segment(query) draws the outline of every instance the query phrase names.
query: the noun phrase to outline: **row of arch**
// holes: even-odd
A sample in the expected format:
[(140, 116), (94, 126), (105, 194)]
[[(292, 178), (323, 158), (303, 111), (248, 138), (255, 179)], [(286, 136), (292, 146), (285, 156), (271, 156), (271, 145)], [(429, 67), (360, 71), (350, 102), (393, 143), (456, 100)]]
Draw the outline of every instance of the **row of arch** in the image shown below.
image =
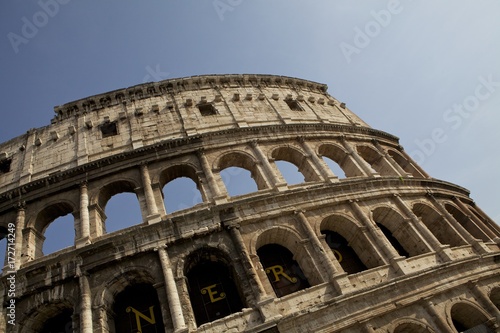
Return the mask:
[[(242, 281), (245, 274), (238, 266), (242, 264), (235, 262), (227, 248), (220, 248), (204, 245), (182, 257), (178, 262), (176, 273), (179, 289), (187, 291), (188, 297), (182, 300), (190, 310), (188, 316), (193, 316), (198, 327), (202, 325), (234, 314), (254, 305), (254, 301), (245, 293)], [(94, 293), (94, 309), (101, 309), (93, 314), (106, 320), (109, 332), (133, 333), (138, 331), (145, 332), (163, 332), (171, 323), (164, 315), (169, 312), (161, 307), (172, 306), (164, 302), (164, 298), (153, 278), (155, 274), (142, 267), (141, 272), (127, 271), (129, 282), (114, 279), (113, 285), (100, 288), (98, 293)], [(311, 273), (308, 267), (301, 266), (299, 255), (295, 255), (283, 244), (268, 242), (275, 230), (268, 230), (262, 232), (256, 240), (256, 253), (263, 272), (267, 275), (267, 284), (271, 285), (276, 297), (282, 297), (307, 288), (320, 282)], [(467, 300), (451, 301), (446, 312), (442, 314), (458, 333), (470, 329), (482, 329), (482, 332), (493, 332), (493, 324), (490, 320), (491, 316), (477, 304)], [(74, 320), (79, 318), (72, 315), (77, 305), (66, 304), (66, 306), (48, 304), (44, 312), (52, 314), (36, 321), (35, 331), (44, 333), (55, 332), (66, 332), (67, 327), (73, 328)], [(440, 331), (424, 321), (413, 318), (402, 318), (390, 324), (392, 333), (434, 333)], [(492, 288), (488, 296), (490, 302), (500, 311), (500, 286)]]
[[(425, 177), (424, 173), (418, 170), (405, 154), (389, 147), (386, 152), (378, 143), (371, 144), (360, 144), (353, 148), (344, 139), (342, 144), (330, 143), (322, 143), (313, 148), (301, 138), (298, 144), (294, 143), (284, 146), (273, 147), (265, 154), (257, 142), (253, 142), (244, 148), (211, 156), (201, 152), (196, 156), (191, 156), (187, 161), (175, 163), (164, 169), (159, 168), (152, 176), (142, 174), (142, 179), (133, 174), (128, 174), (98, 188), (93, 188), (93, 183), (89, 184), (90, 195), (88, 208), (94, 212), (90, 215), (91, 224), (89, 234), (90, 239), (106, 234), (106, 221), (105, 206), (110, 198), (120, 193), (134, 193), (139, 199), (141, 216), (139, 221), (146, 221), (150, 215), (158, 214), (163, 215), (167, 213), (165, 208), (170, 200), (164, 188), (174, 181), (183, 180), (182, 187), (189, 187), (190, 202), (180, 204), (173, 208), (188, 208), (194, 204), (214, 202), (214, 198), (227, 197), (228, 189), (235, 187), (248, 190), (243, 193), (259, 190), (272, 189), (287, 183), (284, 179), (289, 172), (278, 165), (280, 162), (287, 163), (297, 169), (304, 181), (328, 181), (337, 178), (376, 175)], [(81, 199), (68, 200), (72, 196), (64, 196), (60, 200), (54, 199), (37, 213), (33, 214), (28, 209), (26, 216), (26, 228), (33, 228), (32, 242), (36, 243), (36, 250), (26, 257), (33, 259), (42, 255), (43, 237), (48, 226), (58, 218), (72, 213), (75, 220), (75, 238), (81, 238), (80, 216), (82, 211)], [(147, 193), (141, 189), (152, 188), (154, 198), (147, 201)], [(254, 180), (246, 182), (243, 181), (246, 173)], [(181, 191), (177, 188), (170, 197), (176, 197)], [(208, 158), (215, 160), (210, 166)], [(157, 205), (164, 199), (165, 205)], [(2, 224), (13, 222), (5, 220)]]

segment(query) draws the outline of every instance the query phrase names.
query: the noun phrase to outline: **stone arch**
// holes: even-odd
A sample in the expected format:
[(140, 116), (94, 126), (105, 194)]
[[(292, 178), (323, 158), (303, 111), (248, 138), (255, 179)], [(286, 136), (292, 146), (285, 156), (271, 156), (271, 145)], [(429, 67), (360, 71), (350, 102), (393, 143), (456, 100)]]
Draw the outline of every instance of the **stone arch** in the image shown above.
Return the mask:
[(500, 286), (496, 286), (498, 287), (494, 287), (491, 291), (489, 297), (492, 302), (497, 308), (499, 311), (500, 309)]
[(471, 218), (464, 213), (457, 207), (453, 204), (449, 203), (445, 203), (444, 205), (449, 214), (451, 214), (455, 220), (467, 230), (474, 238), (479, 239), (485, 241), (490, 241), (489, 237), (484, 233)]
[(113, 196), (123, 193), (131, 193), (136, 195), (139, 205), (142, 218), (145, 219), (147, 215), (147, 210), (145, 206), (144, 200), (140, 200), (139, 194), (136, 190), (142, 187), (135, 179), (122, 178), (109, 182), (98, 189), (96, 194), (90, 199), (91, 204), (89, 206), (91, 234), (98, 236), (106, 233), (105, 220), (106, 222), (107, 217), (105, 213), (106, 205)]
[(236, 167), (244, 169), (250, 172), (251, 176), (254, 180), (257, 186), (258, 190), (266, 189), (268, 187), (266, 183), (264, 175), (262, 174), (257, 166), (258, 162), (254, 157), (246, 152), (242, 151), (233, 151), (231, 152), (225, 153), (217, 158), (214, 164), (214, 169), (221, 171), (227, 168), (232, 167)]
[(459, 332), (465, 331), (471, 329), (490, 329), (490, 332), (494, 332), (493, 328), (489, 320), (489, 316), (487, 312), (477, 305), (467, 300), (461, 300), (450, 305), (448, 309), (448, 320), (451, 327), (455, 328), (456, 331)]
[(349, 153), (343, 148), (335, 144), (329, 143), (327, 144), (323, 144), (318, 147), (318, 154), (329, 158), (339, 165), (339, 166), (343, 171), (346, 177), (351, 177), (364, 176), (363, 171), (354, 163), (350, 157)]
[(285, 161), (290, 163), (296, 166), (301, 174), (304, 176), (304, 181), (307, 182), (314, 181), (318, 181), (322, 179), (318, 174), (310, 161), (302, 151), (297, 148), (290, 146), (281, 146), (273, 149), (270, 153), (271, 158), (276, 161)]
[[(71, 214), (72, 214), (75, 219), (76, 209), (72, 201), (62, 200), (58, 200), (58, 201), (50, 203), (42, 209), (31, 219), (26, 223), (27, 227), (24, 231), (25, 236), (25, 240), (27, 243), (28, 253), (28, 257), (35, 258), (43, 256), (43, 246), (45, 239), (44, 233), (50, 224), (58, 218)], [(71, 237), (75, 238), (74, 232)], [(72, 224), (74, 228), (76, 223)]]
[(372, 215), (373, 221), (377, 224), (389, 241), (401, 256), (407, 256), (405, 257), (413, 256), (429, 252), (425, 244), (422, 240), (421, 237), (410, 225), (402, 215), (393, 208), (388, 206), (380, 206), (372, 209)]
[(385, 159), (383, 155), (376, 149), (371, 146), (364, 144), (356, 146), (356, 149), (359, 155), (370, 165), (373, 170), (383, 176), (399, 176), (392, 167)]
[(367, 268), (373, 268), (383, 264), (383, 261), (370, 246), (371, 243), (366, 234), (362, 232), (363, 228), (356, 222), (350, 218), (340, 214), (333, 214), (323, 219), (320, 225), (320, 229), (322, 233), (325, 231), (331, 231), (337, 233), (347, 241), (347, 245), (351, 248), (362, 263)]
[(412, 210), (413, 212), (431, 232), (438, 240), (443, 245), (447, 244), (453, 247), (464, 245), (467, 243), (463, 239), (451, 225), (449, 225), (440, 213), (429, 205), (419, 202), (418, 202), (413, 205)]
[(164, 200), (166, 199), (165, 186), (171, 182), (179, 178), (188, 178), (195, 184), (196, 188), (201, 196), (203, 202), (207, 202), (208, 198), (205, 192), (202, 187), (201, 181), (198, 175), (199, 171), (193, 166), (189, 164), (176, 164), (165, 169), (160, 172), (159, 179), (159, 184), (162, 191), (162, 195)]
[(101, 285), (95, 292), (93, 299), (93, 308), (100, 309), (101, 322), (105, 325), (107, 325), (107, 330), (114, 326), (114, 307), (116, 297), (128, 287), (136, 285), (149, 285), (154, 286), (158, 282), (150, 271), (150, 267), (137, 265), (134, 265), (129, 267), (123, 266), (115, 273), (112, 276), (109, 280)]
[(405, 318), (397, 320), (394, 324), (393, 322), (394, 329), (391, 333), (435, 333), (435, 330), (428, 325), (418, 320), (411, 318)]
[[(68, 327), (75, 328), (78, 324), (78, 315), (74, 312), (75, 308), (75, 300), (67, 295), (65, 295), (64, 299), (56, 299), (48, 303), (44, 303), (42, 307), (37, 301), (31, 308), (24, 312), (16, 313), (16, 321), (19, 325), (19, 333), (35, 333), (44, 332), (48, 333), (50, 331), (44, 331), (46, 322), (54, 319), (58, 321), (60, 325), (55, 324), (61, 327), (65, 327), (68, 323)], [(67, 319), (72, 319), (69, 323)]]
[(215, 247), (203, 246), (188, 254), (183, 261), (183, 274), (186, 278), (187, 290), (189, 294), (189, 299), (197, 325), (199, 326), (240, 311), (246, 306), (246, 301), (244, 297), (244, 293), (241, 289), (241, 280), (237, 273), (229, 254)]
[[(258, 259), (258, 250), (266, 245), (276, 244), (290, 251), (292, 255), (292, 259), (296, 261), (310, 285), (322, 284), (321, 275), (312, 261), (313, 259), (304, 243), (302, 242), (302, 238), (298, 232), (292, 228), (287, 226), (276, 226), (265, 230), (255, 235), (250, 246), (251, 255), (255, 255)], [(259, 259), (260, 264), (257, 266), (262, 266), (265, 270), (260, 259)]]
[(400, 153), (399, 151), (392, 149), (388, 149), (387, 151), (389, 156), (407, 173), (414, 177), (423, 178), (425, 177), (415, 166), (412, 161), (407, 158)]

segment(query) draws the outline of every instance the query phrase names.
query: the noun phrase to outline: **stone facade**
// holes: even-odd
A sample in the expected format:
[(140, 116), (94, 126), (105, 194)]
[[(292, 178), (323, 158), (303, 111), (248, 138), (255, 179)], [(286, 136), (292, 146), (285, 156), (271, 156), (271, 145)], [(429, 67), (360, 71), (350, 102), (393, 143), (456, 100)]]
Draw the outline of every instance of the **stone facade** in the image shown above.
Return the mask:
[[(83, 99), (55, 108), (56, 115), (49, 126), (32, 130), (0, 145), (0, 228), (9, 240), (2, 280), (0, 332), (20, 333), (65, 331), (105, 333), (112, 332), (312, 332), (500, 332), (500, 229), (470, 198), (467, 189), (433, 178), (412, 161), (392, 135), (371, 128), (345, 106), (327, 93), (326, 85), (294, 78), (263, 75), (217, 75), (184, 78), (144, 84)], [(124, 191), (136, 194), (143, 218), (132, 227), (107, 234), (105, 209), (109, 198)], [(202, 202), (189, 208), (167, 214), (162, 190), (167, 183), (180, 177), (190, 178), (200, 191)], [(49, 255), (43, 255), (44, 230), (57, 218), (70, 213), (74, 217), (74, 246)], [(220, 172), (230, 166), (249, 170), (258, 190), (249, 194), (229, 196)], [(288, 185), (275, 162), (284, 160), (295, 165), (304, 176), (303, 184)], [(335, 174), (322, 157), (335, 161), (346, 175)], [(9, 293), (15, 275), (15, 297)], [(15, 303), (15, 325), (11, 319)]]

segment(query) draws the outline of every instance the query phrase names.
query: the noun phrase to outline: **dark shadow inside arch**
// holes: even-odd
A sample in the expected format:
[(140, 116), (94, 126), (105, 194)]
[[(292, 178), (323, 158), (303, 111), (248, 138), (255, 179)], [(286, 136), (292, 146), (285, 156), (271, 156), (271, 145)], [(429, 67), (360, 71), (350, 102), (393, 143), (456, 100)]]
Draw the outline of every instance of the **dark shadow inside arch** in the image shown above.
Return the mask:
[(346, 239), (339, 234), (335, 232), (328, 230), (322, 230), (321, 233), (325, 235), (327, 243), (344, 271), (349, 274), (353, 274), (358, 273), (367, 269), (367, 268), (360, 259), (355, 252), (349, 245)]
[(409, 254), (397, 239), (393, 235), (389, 229), (383, 225), (379, 223), (376, 223), (377, 227), (378, 226), (385, 236), (390, 243), (398, 253), (401, 256), (405, 257), (409, 257)]
[(277, 297), (281, 297), (309, 287), (310, 285), (300, 266), (293, 258), (293, 254), (286, 248), (277, 244), (268, 244), (261, 247), (256, 251), (264, 269), (275, 292)]
[(120, 293), (116, 296), (113, 308), (114, 317), (113, 319), (116, 333), (150, 333), (165, 332), (161, 309), (156, 289), (149, 284), (144, 283), (140, 283), (127, 287)]
[(234, 273), (224, 258), (218, 252), (207, 249), (205, 250), (200, 250), (188, 258), (186, 270), (186, 275), (188, 282), (188, 289), (192, 307), (195, 317), (198, 326), (224, 317), (242, 310), (244, 304), (235, 280)]
[(72, 318), (73, 311), (70, 309), (64, 309), (61, 313), (47, 320), (44, 324), (42, 329), (39, 333), (73, 333)]

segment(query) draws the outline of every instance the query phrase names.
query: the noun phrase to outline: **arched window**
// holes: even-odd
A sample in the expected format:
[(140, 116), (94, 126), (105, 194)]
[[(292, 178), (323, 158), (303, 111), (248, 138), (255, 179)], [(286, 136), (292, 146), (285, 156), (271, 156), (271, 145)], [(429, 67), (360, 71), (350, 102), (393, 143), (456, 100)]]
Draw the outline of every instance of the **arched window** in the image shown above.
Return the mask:
[(453, 247), (464, 245), (466, 244), (465, 242), (457, 233), (443, 218), (437, 211), (430, 207), (424, 204), (418, 203), (413, 206), (413, 213), (418, 217), (419, 217), (424, 224), (439, 241), (442, 245), (447, 244)]
[(231, 196), (235, 196), (255, 192), (258, 190), (257, 186), (255, 182), (252, 178), (250, 171), (239, 167), (228, 167), (220, 172), (220, 174), (228, 193)]
[(165, 206), (168, 213), (189, 208), (193, 206), (202, 202), (202, 197), (200, 192), (197, 187), (195, 182), (191, 179), (187, 177), (179, 177), (169, 182), (165, 185), (163, 189), (164, 201)]
[(408, 253), (395, 237), (393, 235), (390, 230), (383, 225), (379, 223), (376, 223), (387, 239), (400, 256), (409, 257)]
[(41, 329), (40, 333), (47, 333), (62, 332), (64, 333), (69, 332), (73, 332), (72, 317), (73, 311), (70, 309), (65, 309), (57, 315), (47, 320)]
[(409, 257), (429, 252), (431, 249), (423, 241), (420, 234), (413, 228), (408, 227), (408, 222), (406, 222), (403, 216), (394, 209), (387, 207), (378, 207), (373, 210), (373, 219), (397, 252), (402, 256)]
[(479, 310), (475, 307), (471, 305), (464, 303), (458, 303), (454, 304), (451, 310), (451, 316), (453, 324), (455, 328), (458, 332), (477, 332), (494, 333), (488, 322), (488, 318)]
[[(275, 162), (279, 167), (278, 161), (282, 161), (290, 163), (295, 166), (302, 175), (305, 182), (316, 181), (321, 180), (311, 163), (302, 152), (294, 148), (288, 147), (280, 147), (273, 150), (271, 155)], [(288, 181), (286, 175), (283, 175), (286, 180)], [(283, 173), (286, 170), (279, 170)], [(297, 183), (294, 179), (292, 183)], [(295, 169), (291, 169), (291, 170), (295, 171)]]
[(445, 207), (448, 212), (454, 217), (456, 221), (462, 225), (474, 238), (483, 240), (484, 241), (489, 241), (488, 237), (473, 221), (460, 210), (454, 206), (446, 203)]
[[(340, 178), (340, 174), (343, 174), (347, 177), (363, 176), (363, 173), (356, 164), (354, 164), (352, 159), (349, 155), (344, 149), (332, 144), (325, 144), (320, 146), (318, 150), (319, 155), (326, 157), (330, 159), (335, 163), (333, 166), (327, 163), (335, 174)], [(340, 169), (336, 171), (337, 165), (341, 168), (342, 172), (340, 173)]]
[(346, 175), (344, 171), (340, 166), (340, 165), (331, 159), (325, 156), (321, 157), (324, 161), (332, 171), (339, 179), (344, 178), (346, 178)]
[(192, 207), (193, 206), (204, 201), (200, 188), (199, 180), (195, 169), (189, 165), (176, 165), (170, 167), (162, 172), (159, 180), (162, 187), (164, 202), (166, 209), (168, 213)]
[[(48, 206), (38, 213), (34, 222), (34, 228), (36, 232), (30, 231), (29, 235), (28, 246), (34, 243), (35, 247), (34, 246), (35, 259), (43, 255), (45, 249), (47, 254), (62, 249), (62, 248), (74, 245), (75, 234), (74, 227), (74, 218), (72, 214), (74, 210), (70, 204), (65, 202), (60, 202)], [(54, 222), (55, 224), (51, 227)]]
[(162, 314), (157, 293), (154, 287), (149, 284), (143, 283), (128, 286), (116, 296), (113, 307), (115, 332), (124, 333), (134, 333), (138, 332), (145, 333), (165, 332), (162, 316)]
[(389, 149), (388, 152), (389, 156), (391, 156), (394, 161), (406, 172), (414, 177), (423, 177), (425, 176), (419, 172), (414, 165), (398, 152), (391, 149)]
[(299, 184), (304, 182), (305, 180), (303, 174), (299, 172), (298, 168), (293, 164), (289, 162), (285, 161), (276, 161), (275, 163), (280, 171), (283, 177), (289, 186), (290, 185)]
[(497, 287), (493, 289), (490, 294), (490, 299), (496, 307), (500, 310), (500, 287)]
[(395, 170), (390, 166), (379, 152), (373, 148), (364, 145), (359, 147), (358, 145), (357, 150), (360, 156), (367, 162), (368, 162), (372, 169), (379, 173), (380, 175), (391, 176), (399, 176)]
[(366, 270), (367, 268), (359, 258), (356, 253), (349, 245), (346, 239), (339, 234), (335, 232), (328, 230), (323, 230), (320, 232), (326, 236), (326, 241), (328, 245), (333, 252), (336, 258), (345, 272), (349, 274), (354, 274)]
[(250, 156), (244, 153), (238, 152), (232, 152), (222, 156), (217, 163), (220, 171), (220, 175), (228, 192), (231, 196), (244, 194), (267, 188), (266, 182), (257, 165), (255, 160)]
[(74, 229), (74, 218), (72, 214), (68, 214), (57, 218), (48, 225), (44, 232), (45, 239), (43, 245), (43, 251), (44, 255), (48, 255), (64, 248), (69, 247), (74, 245), (75, 230)]
[(310, 286), (308, 281), (298, 263), (293, 258), (293, 254), (286, 248), (277, 244), (268, 244), (259, 248), (257, 251), (259, 258), (277, 297), (281, 297), (306, 288)]
[(185, 270), (187, 279), (189, 294), (194, 315), (198, 326), (224, 317), (242, 310), (244, 304), (236, 283), (236, 279), (229, 263), (218, 251), (211, 249), (202, 249), (189, 256)]
[(106, 204), (105, 212), (106, 218), (105, 226), (107, 234), (113, 232), (142, 223), (142, 218), (140, 206), (136, 194), (124, 192), (114, 195)]

